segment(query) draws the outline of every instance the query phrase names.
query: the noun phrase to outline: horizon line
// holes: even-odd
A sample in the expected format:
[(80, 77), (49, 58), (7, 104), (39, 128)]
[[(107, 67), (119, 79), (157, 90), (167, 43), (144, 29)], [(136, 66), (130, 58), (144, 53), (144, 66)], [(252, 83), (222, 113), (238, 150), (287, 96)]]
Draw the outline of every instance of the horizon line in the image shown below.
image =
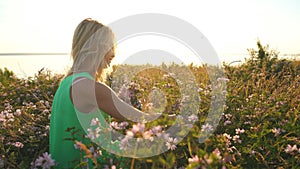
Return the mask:
[[(5, 55), (9, 56), (14, 55), (18, 56), (21, 55), (70, 55), (70, 53), (66, 52), (14, 52), (10, 53), (0, 53), (0, 56), (5, 56)], [(300, 53), (281, 53), (279, 52), (278, 56), (292, 56), (296, 57), (300, 56)], [(223, 55), (249, 55), (249, 53), (224, 53)], [(222, 55), (218, 54), (221, 56), (222, 56)]]
[(19, 52), (17, 53), (0, 53), (0, 56), (9, 55), (68, 55), (71, 53), (61, 52), (31, 52), (27, 53)]

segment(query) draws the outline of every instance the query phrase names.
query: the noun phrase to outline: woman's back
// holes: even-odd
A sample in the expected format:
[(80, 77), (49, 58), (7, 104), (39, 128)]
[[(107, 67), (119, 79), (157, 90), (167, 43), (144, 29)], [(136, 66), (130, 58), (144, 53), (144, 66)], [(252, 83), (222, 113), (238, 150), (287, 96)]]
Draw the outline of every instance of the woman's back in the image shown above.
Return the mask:
[[(75, 149), (75, 140), (79, 141), (87, 145), (91, 144), (88, 138), (86, 138), (88, 128), (91, 128), (90, 123), (93, 118), (98, 118), (102, 128), (103, 127), (108, 127), (104, 117), (105, 116), (107, 117), (106, 120), (109, 120), (106, 114), (98, 109), (90, 113), (83, 113), (78, 111), (74, 106), (71, 100), (70, 93), (71, 87), (75, 79), (82, 77), (94, 80), (87, 72), (82, 72), (66, 77), (61, 83), (55, 95), (52, 107), (51, 119), (50, 120), (50, 152), (53, 158), (59, 166), (58, 168), (68, 168), (73, 167), (80, 163), (80, 161), (84, 159), (85, 154), (78, 149)], [(103, 140), (105, 136), (100, 136), (98, 140)], [(110, 141), (109, 138), (105, 138), (106, 141)]]

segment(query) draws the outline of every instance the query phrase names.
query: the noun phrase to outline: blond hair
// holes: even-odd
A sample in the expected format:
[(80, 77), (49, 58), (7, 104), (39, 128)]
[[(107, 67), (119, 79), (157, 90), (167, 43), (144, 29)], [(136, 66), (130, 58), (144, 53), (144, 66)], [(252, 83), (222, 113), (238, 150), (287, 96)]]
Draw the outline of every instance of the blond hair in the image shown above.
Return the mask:
[(103, 70), (107, 67), (106, 58), (105, 60), (105, 55), (112, 50), (114, 50), (114, 36), (112, 30), (108, 27), (102, 24), (97, 21), (90, 18), (87, 18), (80, 23), (75, 30), (73, 37), (71, 55), (73, 62), (72, 66), (67, 73), (67, 76), (76, 73), (85, 71), (95, 73), (97, 81), (105, 81), (105, 74)]

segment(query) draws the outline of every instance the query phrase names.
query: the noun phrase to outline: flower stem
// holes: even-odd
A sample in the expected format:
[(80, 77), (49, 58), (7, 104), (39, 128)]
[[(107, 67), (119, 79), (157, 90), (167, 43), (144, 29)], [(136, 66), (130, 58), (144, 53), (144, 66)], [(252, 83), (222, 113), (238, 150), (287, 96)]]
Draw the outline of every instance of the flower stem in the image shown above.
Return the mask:
[(130, 169), (134, 169), (135, 158), (138, 144), (138, 142), (136, 142), (134, 150), (134, 157), (132, 158), (131, 165)]

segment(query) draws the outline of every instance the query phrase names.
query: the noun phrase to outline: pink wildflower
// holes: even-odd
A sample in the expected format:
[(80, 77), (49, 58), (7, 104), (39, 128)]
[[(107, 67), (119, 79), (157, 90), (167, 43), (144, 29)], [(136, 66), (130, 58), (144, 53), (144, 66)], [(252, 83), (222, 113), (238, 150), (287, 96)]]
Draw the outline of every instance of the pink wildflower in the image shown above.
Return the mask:
[(144, 132), (145, 124), (138, 123), (135, 125), (133, 125), (132, 130), (133, 133), (137, 133), (137, 132), (141, 133)]
[(188, 117), (188, 121), (189, 121), (193, 123), (197, 121), (198, 121), (198, 116), (197, 116), (193, 114), (192, 115)]
[(20, 116), (21, 114), (21, 110), (19, 109), (17, 109), (14, 113), (15, 116)]
[(20, 142), (16, 142), (11, 145), (13, 145), (18, 148), (23, 148), (24, 144)]
[(294, 151), (298, 151), (297, 145), (290, 146), (292, 145), (288, 144), (285, 150), (286, 153), (293, 153)]
[(91, 121), (90, 127), (91, 126), (95, 126), (100, 123), (98, 118), (93, 118)]
[(237, 128), (236, 130), (235, 128), (236, 134), (241, 134), (245, 132), (245, 130), (243, 129)]
[(224, 138), (225, 137), (229, 140), (232, 138), (229, 134), (225, 133), (223, 133)]
[(48, 152), (45, 152), (44, 154), (37, 159), (36, 160), (34, 164), (35, 164), (35, 167), (39, 166), (43, 168), (44, 169), (50, 169), (52, 165), (53, 166), (55, 165), (55, 161), (51, 158), (51, 154), (48, 154)]
[(201, 126), (201, 131), (204, 132), (212, 131), (213, 129), (212, 125), (211, 125), (207, 123), (206, 124)]
[(275, 137), (276, 137), (281, 133), (281, 129), (279, 127), (278, 129), (274, 128), (273, 127), (272, 132), (273, 132)]
[(122, 85), (122, 86), (118, 94), (118, 97), (124, 101), (125, 102), (129, 104), (130, 104), (130, 93), (128, 89), (125, 85)]
[(89, 132), (87, 136), (89, 138), (92, 140), (94, 140), (100, 136), (100, 134), (99, 134), (101, 130), (100, 129), (98, 126), (95, 130), (93, 130), (90, 128), (86, 130)]
[(226, 120), (224, 123), (224, 125), (228, 125), (232, 123), (230, 120)]
[(179, 141), (175, 138), (169, 137), (167, 142), (166, 145), (169, 150), (172, 149), (170, 150), (175, 150), (177, 148), (176, 145), (178, 142)]
[(234, 135), (232, 139), (236, 144), (237, 142), (240, 143), (243, 141), (241, 140), (239, 135), (235, 135), (235, 137)]
[(200, 161), (199, 157), (196, 155), (191, 158), (188, 158), (189, 163), (199, 163)]
[(220, 152), (218, 148), (217, 148), (211, 153), (214, 154), (218, 159), (222, 159), (221, 153)]

